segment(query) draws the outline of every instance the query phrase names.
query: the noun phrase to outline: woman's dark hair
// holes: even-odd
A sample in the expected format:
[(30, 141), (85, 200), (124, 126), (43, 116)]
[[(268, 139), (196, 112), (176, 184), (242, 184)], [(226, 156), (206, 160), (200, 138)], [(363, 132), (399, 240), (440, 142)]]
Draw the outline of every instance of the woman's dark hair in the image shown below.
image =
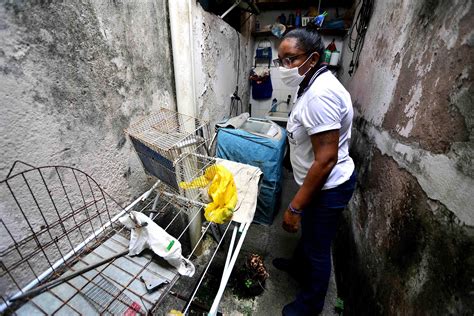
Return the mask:
[(309, 22), (307, 26), (303, 28), (297, 28), (287, 33), (283, 38), (283, 40), (289, 38), (295, 38), (297, 41), (296, 46), (300, 49), (308, 53), (313, 52), (318, 52), (321, 61), (324, 51), (324, 46), (320, 35), (315, 24), (313, 22)]

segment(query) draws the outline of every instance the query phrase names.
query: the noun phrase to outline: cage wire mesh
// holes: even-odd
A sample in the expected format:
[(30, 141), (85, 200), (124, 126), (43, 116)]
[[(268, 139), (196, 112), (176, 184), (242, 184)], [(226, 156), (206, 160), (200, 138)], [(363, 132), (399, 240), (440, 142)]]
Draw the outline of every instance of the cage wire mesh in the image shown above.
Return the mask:
[(93, 306), (100, 315), (113, 315), (142, 314), (144, 313), (139, 303), (132, 301), (132, 299), (122, 292), (119, 287), (115, 286), (112, 281), (101, 275), (97, 275), (94, 281), (87, 284), (83, 289), (82, 293)]
[(189, 182), (204, 175), (215, 163), (215, 159), (209, 156), (208, 148), (210, 143), (210, 129), (208, 123), (199, 119), (162, 108), (159, 112), (153, 114), (131, 125), (126, 131), (130, 138), (136, 152), (146, 172), (164, 182), (173, 192), (193, 201), (206, 202), (208, 197), (198, 187), (183, 189), (179, 184), (183, 182)]
[[(99, 235), (95, 233), (123, 209), (111, 198), (107, 195), (91, 177), (78, 169), (62, 166), (52, 166), (37, 168), (28, 166), (22, 171), (13, 173), (15, 167), (21, 163), (16, 162), (6, 180), (0, 181), (0, 208), (2, 216), (0, 220), (0, 237), (2, 241), (0, 248), (1, 267), (0, 274), (0, 283), (2, 303), (6, 303), (6, 298), (40, 276), (46, 269), (51, 269), (53, 277), (59, 274), (64, 267), (54, 265), (61, 260), (66, 262), (66, 266), (83, 253), (89, 251), (102, 242), (107, 237), (108, 233), (116, 228), (117, 224), (113, 223)], [(77, 245), (83, 245), (79, 250)]]

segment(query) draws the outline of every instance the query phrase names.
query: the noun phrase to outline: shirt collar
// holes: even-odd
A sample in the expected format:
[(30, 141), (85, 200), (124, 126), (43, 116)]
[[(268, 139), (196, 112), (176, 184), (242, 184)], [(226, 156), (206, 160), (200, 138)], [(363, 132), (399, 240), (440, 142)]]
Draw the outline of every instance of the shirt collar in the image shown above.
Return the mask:
[(297, 98), (298, 98), (307, 91), (319, 75), (329, 70), (328, 69), (325, 65), (321, 67), (314, 73), (305, 89), (303, 91), (299, 92), (298, 93)]

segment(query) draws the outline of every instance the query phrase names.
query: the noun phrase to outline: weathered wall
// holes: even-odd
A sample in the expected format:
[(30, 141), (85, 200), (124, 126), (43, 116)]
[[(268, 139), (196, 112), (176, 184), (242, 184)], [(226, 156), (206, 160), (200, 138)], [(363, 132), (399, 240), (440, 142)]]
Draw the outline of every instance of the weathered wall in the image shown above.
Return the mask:
[(351, 92), (356, 112), (352, 150), (359, 174), (358, 186), (336, 243), (336, 267), (341, 295), (345, 298), (347, 314), (470, 314), (474, 308), (473, 292), (474, 258), (474, 171), (472, 162), (474, 151), (473, 71), (474, 57), (472, 47), (474, 42), (472, 1), (464, 0), (446, 2), (437, 0), (406, 1), (376, 1), (357, 72), (351, 77), (346, 74), (351, 56), (345, 49), (342, 81)]
[(141, 191), (145, 184), (145, 176), (137, 159), (123, 133), (123, 129), (139, 116), (162, 106), (174, 109), (174, 86), (166, 1), (0, 1), (0, 99), (2, 114), (0, 118), (0, 147), (2, 151), (0, 163), (0, 177), (4, 177), (14, 160), (20, 159), (35, 165), (62, 164), (75, 166), (89, 173), (110, 193), (125, 202)]
[(248, 111), (249, 95), (249, 73), (252, 63), (252, 54), (253, 40), (249, 35), (245, 36), (239, 33), (224, 21), (215, 15), (205, 11), (198, 3), (194, 9), (194, 17), (193, 24), (195, 70), (198, 116), (211, 122), (211, 126), (224, 118), (228, 118), (231, 104), (231, 96), (238, 84), (238, 95), (242, 98), (243, 112)]

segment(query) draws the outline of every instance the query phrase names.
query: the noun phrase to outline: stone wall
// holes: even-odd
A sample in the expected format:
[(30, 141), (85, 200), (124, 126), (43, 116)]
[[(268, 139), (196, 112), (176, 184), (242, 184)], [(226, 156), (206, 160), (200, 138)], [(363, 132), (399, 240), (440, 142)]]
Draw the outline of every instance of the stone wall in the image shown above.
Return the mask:
[(351, 93), (356, 113), (351, 153), (356, 163), (359, 174), (357, 190), (345, 215), (335, 246), (335, 260), (339, 292), (346, 302), (346, 313), (356, 315), (371, 314), (398, 315), (427, 314), (463, 314), (473, 310), (474, 240), (474, 171), (472, 162), (474, 150), (473, 72), (474, 56), (472, 49), (474, 34), (472, 30), (474, 9), (471, 1), (453, 1), (447, 2), (436, 0), (406, 1), (375, 1), (375, 8), (367, 33), (358, 68), (351, 78), (347, 73), (351, 56), (349, 50), (345, 49), (342, 81)]

